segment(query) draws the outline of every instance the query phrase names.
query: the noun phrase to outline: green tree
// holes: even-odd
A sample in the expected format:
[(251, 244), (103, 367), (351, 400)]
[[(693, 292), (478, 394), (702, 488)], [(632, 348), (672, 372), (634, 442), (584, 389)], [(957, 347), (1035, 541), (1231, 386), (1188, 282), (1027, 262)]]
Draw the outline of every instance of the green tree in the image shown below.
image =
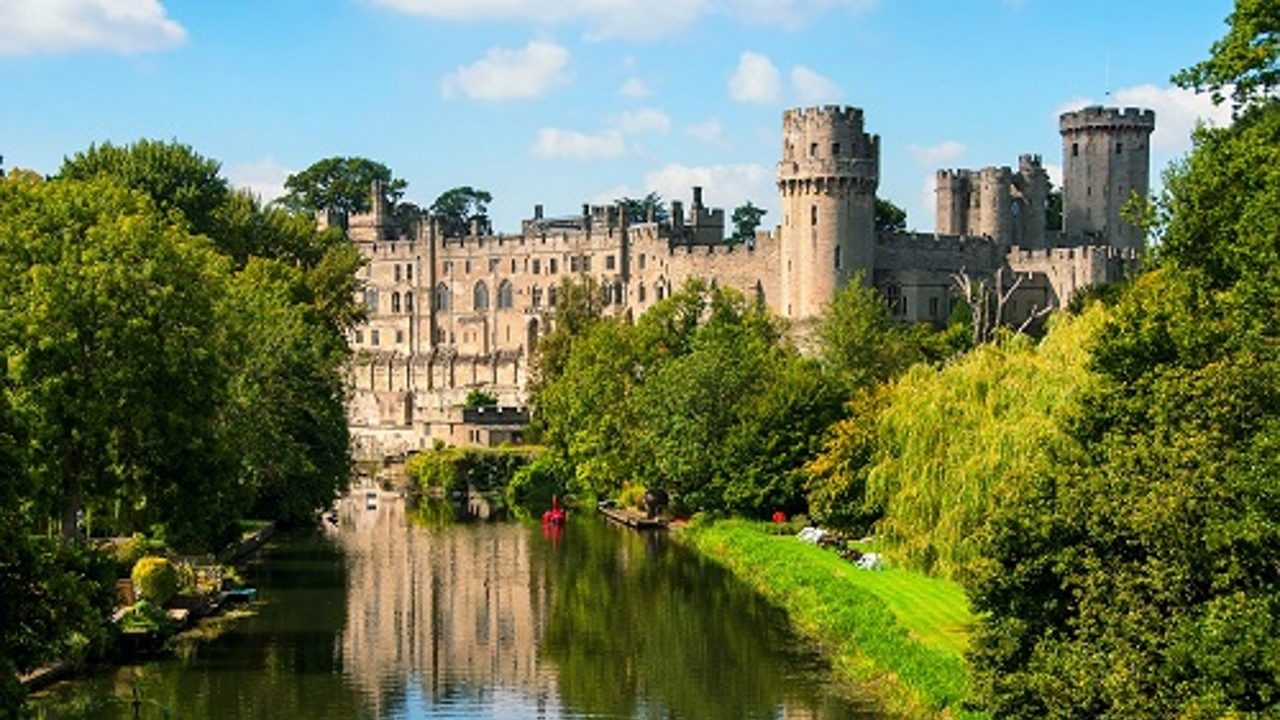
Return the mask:
[(755, 241), (756, 232), (761, 220), (768, 211), (754, 205), (749, 201), (734, 210), (731, 217), (734, 230), (730, 240), (736, 243), (749, 243)]
[(530, 395), (536, 397), (541, 388), (561, 375), (569, 361), (571, 349), (576, 339), (582, 337), (603, 316), (603, 304), (599, 283), (591, 276), (564, 278), (558, 286), (553, 329), (539, 339), (532, 363), (530, 386)]
[(877, 197), (875, 201), (874, 218), (875, 227), (877, 234), (906, 232), (906, 211), (889, 200)]
[(1211, 91), (1215, 104), (1225, 101), (1224, 92), (1229, 91), (1237, 113), (1257, 103), (1265, 104), (1272, 101), (1272, 89), (1280, 85), (1280, 67), (1276, 64), (1280, 55), (1280, 3), (1275, 0), (1236, 0), (1235, 8), (1226, 20), (1228, 32), (1211, 46), (1209, 58), (1174, 75), (1172, 80), (1181, 87)]
[(216, 312), (228, 265), (205, 238), (194, 236), (157, 211), (149, 199), (103, 179), (86, 182), (0, 182), (0, 345), (6, 358), (11, 383), (8, 390), (27, 447), (22, 460), (37, 488), (42, 512), (61, 512), (63, 537), (76, 537), (79, 514), (92, 501), (145, 508), (154, 520), (164, 519), (177, 537), (207, 537), (219, 531), (228, 492), (212, 427), (225, 377)]
[(654, 222), (665, 222), (669, 216), (667, 208), (660, 195), (655, 192), (650, 192), (642, 198), (621, 197), (614, 202), (621, 206), (627, 218), (629, 224), (637, 224), (647, 222), (651, 216)]
[(230, 192), (227, 181), (220, 176), (220, 163), (197, 154), (189, 145), (143, 139), (129, 145), (117, 146), (107, 142), (90, 148), (64, 160), (59, 173), (59, 178), (85, 181), (104, 176), (112, 178), (126, 187), (147, 194), (162, 211), (176, 210), (188, 222), (195, 233), (211, 235), (217, 226), (214, 214), (226, 201)]
[(881, 293), (854, 277), (824, 309), (814, 330), (814, 340), (817, 356), (827, 369), (851, 388), (866, 387), (894, 376), (913, 364), (929, 357), (925, 349), (929, 347), (927, 328), (904, 327), (893, 321)]
[(439, 220), (442, 231), (446, 237), (462, 237), (470, 234), (473, 221), (479, 220), (483, 232), (488, 223), (487, 208), (493, 197), (489, 192), (467, 186), (459, 186), (443, 192), (430, 206), (430, 214)]
[(380, 183), (387, 199), (393, 205), (399, 202), (407, 186), (405, 180), (394, 177), (387, 165), (362, 157), (331, 157), (317, 161), (305, 169), (288, 177), (284, 185), (287, 192), (276, 202), (297, 213), (312, 214), (323, 209), (346, 215), (369, 211), (371, 207), (371, 189), (376, 181)]
[(1063, 230), (1063, 201), (1062, 190), (1053, 186), (1051, 181), (1046, 195), (1045, 214), (1045, 231), (1050, 232), (1059, 232)]

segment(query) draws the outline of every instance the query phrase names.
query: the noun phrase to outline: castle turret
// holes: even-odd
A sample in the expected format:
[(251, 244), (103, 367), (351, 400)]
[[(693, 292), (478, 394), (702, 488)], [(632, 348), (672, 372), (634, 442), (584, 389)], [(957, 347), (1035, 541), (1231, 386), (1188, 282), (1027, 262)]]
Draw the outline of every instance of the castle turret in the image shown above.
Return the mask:
[(963, 170), (949, 170), (943, 169), (936, 172), (936, 231), (941, 234), (952, 235), (959, 235), (968, 233), (968, 217), (970, 185), (970, 172)]
[(1154, 129), (1155, 117), (1152, 110), (1107, 108), (1094, 106), (1060, 115), (1060, 131), (1063, 141), (1063, 193), (1064, 231), (1069, 240), (1096, 240), (1121, 249), (1142, 250), (1144, 232), (1121, 217), (1121, 209), (1133, 194), (1145, 198), (1149, 188), (1149, 136)]
[(783, 118), (783, 157), (778, 166), (777, 180), (782, 202), (783, 222), (781, 228), (781, 285), (783, 301), (778, 307), (787, 317), (815, 317), (843, 284), (860, 272), (864, 282), (871, 283), (873, 267), (875, 190), (878, 184), (879, 137), (865, 133), (861, 108), (827, 106), (784, 111)]
[(1046, 207), (1048, 191), (1048, 177), (1039, 155), (1024, 155), (1019, 156), (1019, 169), (1014, 181), (1020, 202), (1015, 202), (1016, 214), (1014, 219), (1017, 244), (1029, 248), (1038, 248), (1046, 246)]

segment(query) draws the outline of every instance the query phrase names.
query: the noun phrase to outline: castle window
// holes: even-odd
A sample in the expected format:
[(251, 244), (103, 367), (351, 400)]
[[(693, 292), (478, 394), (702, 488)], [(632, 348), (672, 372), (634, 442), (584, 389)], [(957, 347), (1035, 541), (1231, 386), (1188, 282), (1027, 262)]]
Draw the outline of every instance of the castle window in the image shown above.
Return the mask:
[(939, 303), (938, 298), (932, 296), (929, 300), (929, 312), (930, 316), (936, 318), (938, 315)]
[(611, 304), (612, 300), (612, 288), (608, 283), (600, 285), (600, 297), (602, 305), (607, 306)]
[(555, 274), (558, 272), (557, 259), (552, 258), (548, 260), (548, 274)]
[(378, 346), (380, 343), (380, 337), (379, 330), (373, 329), (370, 333), (370, 341), (373, 346)]
[(517, 271), (517, 261), (514, 257), (510, 261), (510, 273), (514, 275)]
[(541, 307), (543, 290), (539, 287), (534, 287), (532, 290), (532, 300), (531, 298), (532, 307), (536, 308)]
[(500, 262), (498, 258), (490, 258), (488, 263), (489, 273), (495, 273), (497, 270)]
[(1123, 146), (1121, 142), (1117, 142), (1116, 145), (1116, 151), (1115, 149), (1116, 154), (1122, 154), (1122, 150)]
[(498, 309), (504, 309), (511, 308), (513, 304), (513, 289), (510, 281), (505, 280), (500, 283), (498, 290)]
[(470, 259), (467, 259), (464, 264), (464, 274), (470, 274), (472, 269), (471, 267), (471, 263)]
[(581, 268), (578, 256), (573, 256), (569, 258), (569, 272), (574, 273), (579, 272)]
[(406, 313), (412, 313), (414, 308), (414, 300), (412, 292), (407, 292), (404, 296), (404, 309)]
[(438, 310), (449, 311), (451, 308), (451, 294), (448, 287), (445, 283), (439, 283), (435, 289), (435, 305)]
[(818, 143), (811, 143), (810, 147), (809, 156), (812, 158), (816, 158), (818, 154)]
[(665, 287), (662, 280), (659, 280), (655, 287), (656, 299), (661, 302), (665, 297)]
[(356, 329), (355, 334), (355, 343), (360, 344), (364, 342), (363, 330)]
[(444, 261), (443, 271), (445, 275), (451, 274), (452, 268), (452, 261)]
[(614, 255), (607, 255), (605, 258), (605, 270), (614, 270), (616, 261)]
[(811, 205), (811, 225), (816, 226), (818, 223), (818, 209), (816, 205)]
[(1079, 147), (1078, 143), (1072, 143), (1071, 149), (1071, 153), (1072, 157), (1077, 157), (1079, 153)]
[(473, 306), (475, 310), (486, 310), (489, 306), (489, 296), (486, 284), (482, 280), (474, 285), (473, 296)]
[(842, 269), (842, 254), (841, 252), (842, 248), (836, 245), (834, 253), (834, 266), (836, 270)]
[(640, 284), (637, 289), (638, 291), (638, 301), (642, 303), (646, 301), (646, 289), (644, 284)]
[(378, 292), (376, 288), (368, 288), (365, 292), (365, 302), (366, 306), (370, 312), (377, 313), (379, 303)]
[(401, 280), (401, 266), (398, 264), (394, 264), (394, 282), (399, 283)]
[(402, 344), (404, 341), (404, 336), (403, 331), (399, 329), (395, 331), (395, 340), (396, 344)]
[(532, 271), (535, 275), (541, 273), (541, 261), (538, 259), (534, 259), (532, 262)]
[(645, 269), (646, 263), (646, 257), (643, 253), (639, 255), (639, 269), (641, 270)]
[(615, 282), (613, 287), (614, 291), (614, 302), (621, 305), (624, 301), (624, 289), (621, 282)]
[(555, 307), (557, 300), (557, 288), (553, 286), (548, 289), (548, 307)]
[(841, 146), (839, 142), (832, 143), (832, 157), (839, 157), (841, 153)]
[(401, 308), (400, 295), (398, 292), (393, 292), (391, 296), (391, 313), (399, 313)]
[(902, 296), (901, 287), (895, 283), (887, 285), (884, 289), (884, 293), (887, 304), (892, 314), (896, 316), (901, 316), (906, 314), (906, 299)]
[(582, 268), (583, 272), (591, 272), (591, 256), (582, 256)]
[(405, 275), (406, 281), (411, 282), (413, 278), (413, 264), (405, 264)]

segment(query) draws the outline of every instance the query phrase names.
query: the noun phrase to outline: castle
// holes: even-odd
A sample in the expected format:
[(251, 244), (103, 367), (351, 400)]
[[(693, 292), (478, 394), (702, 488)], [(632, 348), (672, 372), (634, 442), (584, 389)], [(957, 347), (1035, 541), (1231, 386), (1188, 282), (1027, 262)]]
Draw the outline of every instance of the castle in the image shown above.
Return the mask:
[[(350, 372), (349, 418), (358, 457), (374, 458), (429, 447), (436, 439), (452, 444), (485, 444), (520, 440), (521, 404), (534, 347), (554, 323), (557, 288), (566, 275), (596, 277), (606, 312), (640, 314), (695, 277), (738, 289), (782, 317), (800, 321), (817, 316), (841, 286), (858, 276), (881, 290), (894, 316), (905, 322), (944, 323), (959, 298), (958, 279), (982, 281), (1001, 298), (1000, 321), (1018, 326), (1068, 302), (1079, 289), (1123, 278), (1139, 259), (1144, 232), (1123, 219), (1121, 208), (1132, 195), (1147, 197), (1149, 180), (1149, 137), (1155, 126), (1152, 110), (1088, 107), (1059, 117), (1063, 148), (1062, 230), (1045, 229), (1049, 182), (1039, 156), (1022, 155), (1017, 166), (937, 171), (937, 233), (876, 232), (875, 203), (880, 161), (879, 136), (866, 133), (862, 109), (829, 106), (784, 111), (782, 157), (776, 169), (782, 216), (780, 224), (743, 244), (725, 240), (725, 212), (705, 206), (700, 188), (694, 188), (689, 208), (674, 200), (667, 219), (648, 217), (636, 223), (618, 206), (584, 206), (578, 216), (548, 217), (538, 205), (516, 234), (493, 234), (477, 220), (465, 237), (445, 236), (438, 222), (423, 220), (409, 234), (399, 230), (381, 193), (375, 189), (371, 212), (346, 218), (347, 235), (368, 262), (363, 269), (368, 320), (351, 338), (355, 356)], [(498, 397), (504, 407), (463, 415), (459, 408), (468, 392), (478, 387)]]

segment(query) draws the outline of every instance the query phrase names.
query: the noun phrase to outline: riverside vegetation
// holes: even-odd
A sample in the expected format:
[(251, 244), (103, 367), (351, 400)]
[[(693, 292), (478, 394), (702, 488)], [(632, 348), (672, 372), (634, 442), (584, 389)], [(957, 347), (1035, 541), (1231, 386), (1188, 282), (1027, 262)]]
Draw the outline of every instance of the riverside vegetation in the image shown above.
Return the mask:
[(738, 525), (695, 527), (690, 540), (740, 573), (783, 607), (857, 677), (885, 676), (904, 707), (956, 716), (978, 713), (997, 718), (1207, 718), (1280, 716), (1280, 291), (1280, 107), (1276, 0), (1239, 0), (1208, 60), (1175, 76), (1175, 82), (1233, 103), (1231, 126), (1197, 128), (1191, 153), (1166, 171), (1163, 195), (1130, 203), (1130, 220), (1147, 228), (1154, 241), (1143, 273), (1123, 284), (1091, 293), (1051, 320), (1041, 340), (1001, 333), (977, 347), (966, 347), (962, 316), (944, 333), (895, 326), (875, 294), (854, 282), (839, 294), (810, 333), (815, 352), (800, 354), (779, 322), (731, 291), (693, 283), (632, 322), (600, 317), (590, 283), (561, 288), (563, 320), (542, 347), (533, 404), (546, 449), (523, 473), (564, 493), (623, 497), (648, 484), (673, 490), (676, 512), (765, 518), (775, 510), (806, 513), (830, 528), (876, 535), (879, 548), (922, 589), (936, 580), (962, 587), (972, 614), (963, 658), (919, 618), (955, 605), (955, 595), (905, 607), (830, 555)]
[(330, 502), (349, 474), (343, 369), (348, 353), (344, 335), (360, 314), (354, 302), (359, 255), (335, 232), (318, 232), (311, 217), (263, 207), (247, 193), (230, 190), (216, 163), (177, 143), (144, 141), (121, 147), (104, 143), (68, 158), (51, 179), (16, 169), (0, 180), (0, 411), (0, 679), (0, 718), (21, 715), (24, 695), (17, 676), (53, 660), (83, 660), (104, 654), (110, 644), (115, 578), (131, 571), (85, 537), (145, 535), (146, 547), (207, 553), (240, 536), (240, 518), (301, 520)]

